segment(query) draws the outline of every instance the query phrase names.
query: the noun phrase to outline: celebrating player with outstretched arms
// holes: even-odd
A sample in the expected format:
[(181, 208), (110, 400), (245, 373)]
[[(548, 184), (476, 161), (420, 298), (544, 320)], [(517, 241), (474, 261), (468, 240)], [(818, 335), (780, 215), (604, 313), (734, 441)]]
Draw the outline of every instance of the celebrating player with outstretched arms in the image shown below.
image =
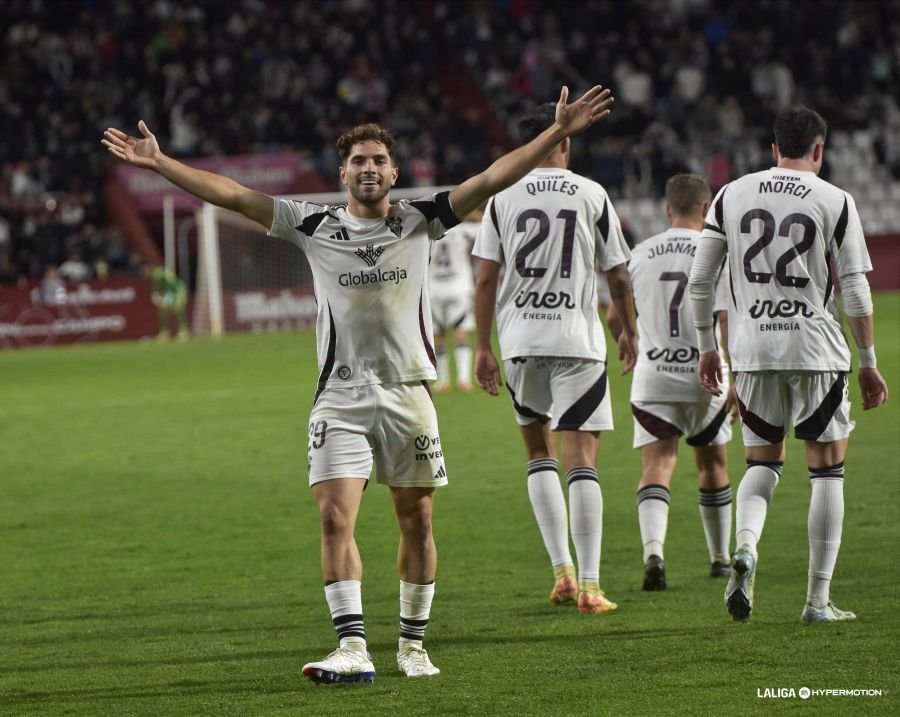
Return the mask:
[(389, 485), (399, 526), (400, 626), (397, 665), (408, 678), (438, 674), (422, 644), (434, 593), (437, 556), (431, 526), (434, 489), (448, 482), (436, 417), (426, 381), (435, 379), (427, 273), (430, 245), (462, 218), (529, 171), (558, 144), (606, 116), (613, 97), (597, 85), (569, 104), (567, 88), (562, 89), (552, 125), (528, 144), (509, 153), (454, 189), (414, 201), (390, 202), (389, 193), (398, 176), (393, 136), (375, 124), (360, 125), (338, 138), (339, 175), (348, 192), (346, 205), (330, 206), (277, 199), (241, 185), (231, 179), (190, 167), (164, 155), (145, 122), (139, 122), (140, 138), (112, 128), (105, 132), (103, 143), (113, 155), (136, 166), (155, 171), (198, 198), (241, 213), (265, 227), (270, 234), (292, 242), (305, 252), (313, 273), (318, 306), (317, 329), (319, 375), (318, 388), (309, 423), (309, 479), (321, 516), (321, 560), (327, 601), (340, 646), (322, 660), (303, 665), (302, 674), (317, 683), (372, 681), (376, 672), (367, 648), (361, 597), (362, 563), (354, 535), (362, 493), (374, 466), (378, 482)]

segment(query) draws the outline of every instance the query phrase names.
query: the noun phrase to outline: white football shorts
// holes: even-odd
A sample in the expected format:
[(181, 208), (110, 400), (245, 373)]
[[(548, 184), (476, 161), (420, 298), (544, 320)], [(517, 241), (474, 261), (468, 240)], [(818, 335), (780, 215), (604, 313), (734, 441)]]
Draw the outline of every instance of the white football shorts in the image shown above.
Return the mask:
[(473, 307), (473, 299), (471, 295), (459, 295), (447, 297), (436, 297), (432, 296), (431, 301), (432, 318), (435, 332), (444, 332), (458, 329), (468, 331), (472, 331), (475, 327)]
[(674, 437), (687, 436), (686, 443), (694, 447), (727, 444), (732, 436), (730, 412), (726, 409), (726, 398), (724, 394), (702, 402), (658, 402), (638, 401), (631, 404), (634, 426), (633, 448), (637, 449), (652, 443)]
[(368, 480), (374, 463), (377, 482), (394, 487), (437, 487), (448, 483), (439, 434), (436, 412), (428, 386), (424, 381), (405, 383), (380, 384), (341, 388), (326, 387), (317, 398), (310, 415), (308, 439), (309, 485), (335, 478), (357, 478)]
[(824, 443), (846, 438), (856, 425), (849, 418), (850, 405), (846, 372), (835, 371), (755, 371), (735, 373), (735, 385), (742, 421), (742, 436), (745, 445), (770, 445), (780, 443), (787, 435), (789, 423), (793, 423), (796, 438)]
[(535, 421), (551, 422), (551, 430), (588, 431), (604, 431), (614, 429), (605, 362), (578, 358), (552, 357), (511, 358), (504, 361), (507, 388), (512, 398), (517, 423), (521, 426), (529, 425)]

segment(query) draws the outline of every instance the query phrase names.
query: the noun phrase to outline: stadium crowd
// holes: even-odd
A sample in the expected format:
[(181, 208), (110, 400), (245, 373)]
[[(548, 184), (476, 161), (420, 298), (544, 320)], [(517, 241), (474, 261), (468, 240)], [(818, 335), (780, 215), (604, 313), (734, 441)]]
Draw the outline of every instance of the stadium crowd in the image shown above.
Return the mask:
[(457, 98), (443, 93), (437, 77), (468, 72), (500, 119), (510, 127), (523, 109), (548, 98), (561, 83), (580, 89), (587, 76), (601, 75), (616, 92), (617, 107), (600, 134), (573, 154), (573, 169), (603, 183), (613, 196), (662, 196), (663, 181), (676, 170), (704, 172), (714, 189), (736, 176), (769, 163), (768, 145), (774, 113), (796, 100), (817, 108), (835, 129), (865, 127), (874, 132), (877, 158), (900, 177), (900, 6), (897, 0), (845, 3), (835, 0), (760, 1), (676, 0), (584, 0), (573, 23), (571, 5), (523, 0), (456, 2), (449, 0), (304, 0), (288, 3), (270, 1), (6, 0), (0, 8), (0, 284), (42, 277), (49, 266), (58, 266), (63, 278), (136, 271), (137, 261), (116, 228), (106, 222), (104, 183), (110, 160), (98, 147), (98, 138), (108, 126), (131, 126), (138, 116), (156, 130), (168, 152), (179, 157), (293, 151), (307, 154), (324, 176), (336, 182), (334, 137), (357, 121), (377, 120), (399, 137), (400, 186), (456, 183), (485, 165), (504, 148), (493, 146), (486, 124)]

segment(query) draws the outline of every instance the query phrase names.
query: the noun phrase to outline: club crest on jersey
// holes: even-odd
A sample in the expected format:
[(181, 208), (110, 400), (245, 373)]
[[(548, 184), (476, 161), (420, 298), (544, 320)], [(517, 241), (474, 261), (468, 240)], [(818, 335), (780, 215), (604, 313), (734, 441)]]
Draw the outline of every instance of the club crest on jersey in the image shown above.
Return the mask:
[(383, 252), (384, 250), (381, 246), (375, 248), (374, 244), (367, 244), (364, 249), (357, 249), (355, 253), (358, 257), (365, 261), (370, 267), (374, 267), (377, 261)]
[(393, 216), (386, 218), (385, 223), (392, 233), (399, 238), (400, 238), (402, 230), (402, 219), (397, 216)]

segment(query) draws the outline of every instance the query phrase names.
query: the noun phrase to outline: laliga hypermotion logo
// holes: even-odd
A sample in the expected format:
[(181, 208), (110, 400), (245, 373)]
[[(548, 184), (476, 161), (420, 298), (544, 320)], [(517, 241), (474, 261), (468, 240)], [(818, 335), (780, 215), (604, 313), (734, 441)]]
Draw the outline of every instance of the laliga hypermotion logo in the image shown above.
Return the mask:
[(380, 246), (376, 249), (373, 244), (369, 244), (363, 249), (357, 249), (354, 253), (371, 267), (375, 267), (377, 261), (383, 252), (385, 250)]

